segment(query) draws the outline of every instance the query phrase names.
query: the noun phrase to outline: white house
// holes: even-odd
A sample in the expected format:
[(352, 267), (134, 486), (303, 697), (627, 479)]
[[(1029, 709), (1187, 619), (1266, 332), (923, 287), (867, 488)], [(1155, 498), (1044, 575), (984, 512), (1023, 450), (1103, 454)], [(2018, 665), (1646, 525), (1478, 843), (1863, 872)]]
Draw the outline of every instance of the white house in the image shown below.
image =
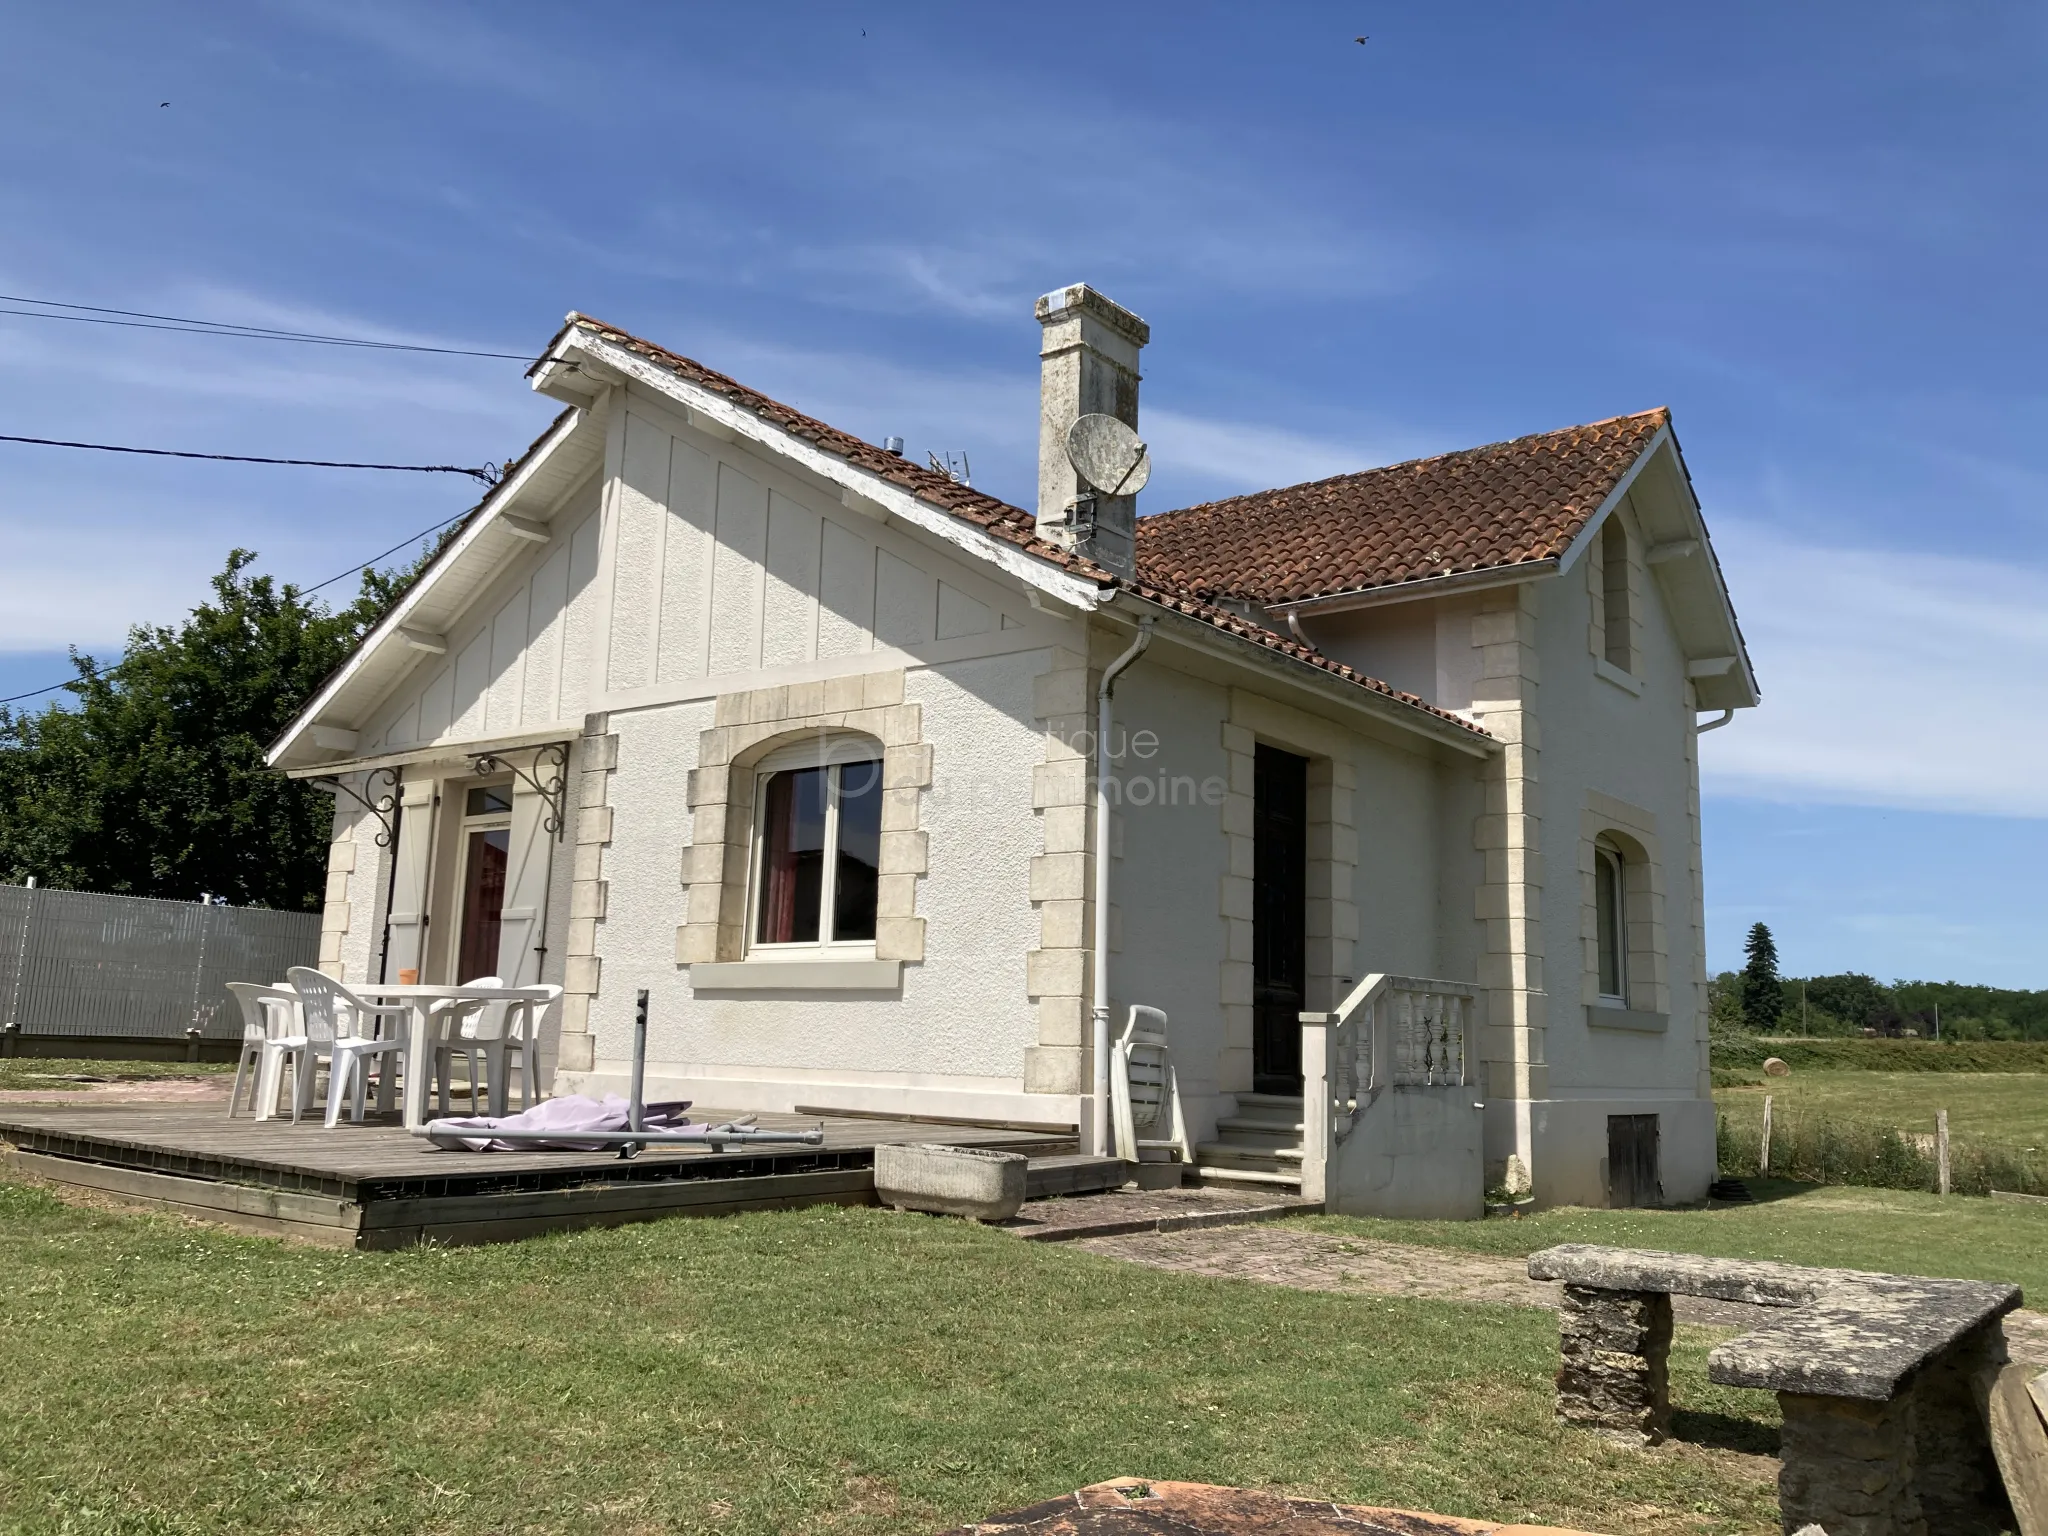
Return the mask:
[(1695, 739), (1701, 714), (1753, 706), (1757, 688), (1667, 412), (1645, 413), (1149, 517), (1079, 481), (1064, 448), (1074, 420), (1098, 412), (1137, 426), (1142, 320), (1080, 284), (1044, 297), (1039, 491), (1035, 515), (806, 417), (698, 364), (574, 314), (530, 374), (565, 410), (274, 745), (272, 765), (337, 791), (322, 965), (343, 980), (502, 976), (564, 983), (553, 1079), (561, 1090), (620, 1087), (637, 991), (650, 993), (650, 1090), (727, 1108), (852, 1110), (1102, 1130), (1104, 1040), (1138, 1003), (1162, 1009), (1201, 1177), (1304, 1186), (1342, 1209), (1476, 1211), (1483, 1181), (1530, 1178), (1541, 1201), (1696, 1200), (1713, 1175)]

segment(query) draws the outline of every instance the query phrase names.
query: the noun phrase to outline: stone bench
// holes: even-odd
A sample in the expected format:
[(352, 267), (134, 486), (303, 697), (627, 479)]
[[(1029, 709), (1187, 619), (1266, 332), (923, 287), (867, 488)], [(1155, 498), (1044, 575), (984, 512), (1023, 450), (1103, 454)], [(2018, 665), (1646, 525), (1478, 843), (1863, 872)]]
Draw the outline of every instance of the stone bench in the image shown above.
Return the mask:
[(1574, 1244), (1539, 1251), (1527, 1263), (1531, 1279), (1562, 1282), (1557, 1412), (1564, 1422), (1652, 1444), (1669, 1435), (1668, 1359), (1674, 1294), (1783, 1309), (1784, 1314), (1711, 1350), (1707, 1376), (1716, 1384), (1776, 1391), (1782, 1412), (1780, 1505), (1786, 1532), (1817, 1524), (1831, 1536), (1924, 1536), (1928, 1533), (2001, 1527), (2006, 1501), (1972, 1379), (2007, 1360), (2001, 1317), (2021, 1305), (2021, 1290), (2013, 1285), (1826, 1269)]

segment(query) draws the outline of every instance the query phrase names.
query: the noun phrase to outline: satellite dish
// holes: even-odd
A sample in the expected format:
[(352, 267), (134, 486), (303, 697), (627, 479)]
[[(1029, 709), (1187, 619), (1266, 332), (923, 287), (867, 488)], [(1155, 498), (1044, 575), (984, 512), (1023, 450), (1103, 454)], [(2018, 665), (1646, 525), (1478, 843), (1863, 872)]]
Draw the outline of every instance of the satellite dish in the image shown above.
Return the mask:
[(1132, 428), (1113, 416), (1097, 413), (1080, 416), (1068, 431), (1066, 449), (1072, 467), (1084, 483), (1101, 494), (1112, 496), (1134, 496), (1148, 483), (1151, 466), (1148, 449)]

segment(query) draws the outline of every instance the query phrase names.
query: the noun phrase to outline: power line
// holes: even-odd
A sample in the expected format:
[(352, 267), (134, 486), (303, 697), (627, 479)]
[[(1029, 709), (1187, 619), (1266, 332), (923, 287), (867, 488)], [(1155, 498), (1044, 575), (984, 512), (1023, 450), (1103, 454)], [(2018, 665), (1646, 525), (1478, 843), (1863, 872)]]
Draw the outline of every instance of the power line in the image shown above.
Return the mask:
[[(473, 506), (416, 534), (316, 585), (298, 590), (301, 597), (309, 596), (374, 566), (376, 562), (469, 516), (477, 508)], [(21, 694), (0, 699), (0, 706), (36, 697), (68, 687), (79, 680), (73, 678)]]
[[(382, 350), (487, 358), (531, 362), (531, 354), (410, 344), (182, 317), (0, 294), (0, 303), (42, 306), (31, 309), (0, 308), (0, 315), (206, 335)], [(52, 313), (51, 310), (70, 310), (82, 313)]]
[(446, 465), (432, 466), (281, 458), (147, 448), (0, 434), (0, 442), (7, 442), (150, 456), (277, 465), (423, 473), (450, 473), (468, 475), (488, 486), (496, 484), (496, 470), (490, 466), (475, 468)]

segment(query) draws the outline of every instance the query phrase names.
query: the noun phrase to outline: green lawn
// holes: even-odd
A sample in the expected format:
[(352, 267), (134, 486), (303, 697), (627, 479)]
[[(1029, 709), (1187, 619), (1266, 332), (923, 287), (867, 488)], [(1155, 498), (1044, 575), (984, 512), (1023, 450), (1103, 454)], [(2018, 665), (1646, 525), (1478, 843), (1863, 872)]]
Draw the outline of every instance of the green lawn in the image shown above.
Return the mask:
[(1774, 1098), (1774, 1121), (1782, 1127), (1788, 1116), (1823, 1114), (1932, 1135), (1937, 1109), (1948, 1109), (1952, 1136), (2024, 1149), (2048, 1150), (2048, 1075), (1795, 1070), (1789, 1077), (1769, 1079), (1764, 1085), (1717, 1089), (1716, 1104), (1744, 1134), (1760, 1133), (1762, 1099), (1767, 1093)]
[(351, 1532), (924, 1533), (1122, 1473), (1259, 1485), (1499, 1519), (1527, 1517), (1615, 1532), (1774, 1533), (1773, 1463), (1723, 1447), (1770, 1451), (1776, 1438), (1772, 1400), (1704, 1383), (1705, 1332), (1683, 1329), (1674, 1360), (1682, 1442), (1640, 1453), (1552, 1423), (1555, 1320), (1539, 1310), (1325, 1294), (1171, 1274), (943, 1220), (835, 1209), (653, 1224), (486, 1248), (357, 1255), (296, 1247), (178, 1221), (71, 1207), (34, 1188), (0, 1182), (0, 1292), (9, 1391), (0, 1395), (0, 1529), (25, 1536), (234, 1531)]
[(1749, 1181), (1758, 1203), (1741, 1207), (1658, 1211), (1557, 1208), (1517, 1220), (1470, 1222), (1408, 1222), (1336, 1217), (1298, 1218), (1301, 1224), (1380, 1240), (1522, 1256), (1558, 1243), (1582, 1242), (1820, 1265), (2017, 1282), (2037, 1304), (2048, 1304), (2048, 1207), (1864, 1188), (1802, 1186), (1776, 1181)]
[(0, 1057), (0, 1090), (87, 1088), (92, 1085), (71, 1079), (86, 1078), (103, 1081), (148, 1081), (209, 1076), (234, 1072), (234, 1064), (24, 1057)]

